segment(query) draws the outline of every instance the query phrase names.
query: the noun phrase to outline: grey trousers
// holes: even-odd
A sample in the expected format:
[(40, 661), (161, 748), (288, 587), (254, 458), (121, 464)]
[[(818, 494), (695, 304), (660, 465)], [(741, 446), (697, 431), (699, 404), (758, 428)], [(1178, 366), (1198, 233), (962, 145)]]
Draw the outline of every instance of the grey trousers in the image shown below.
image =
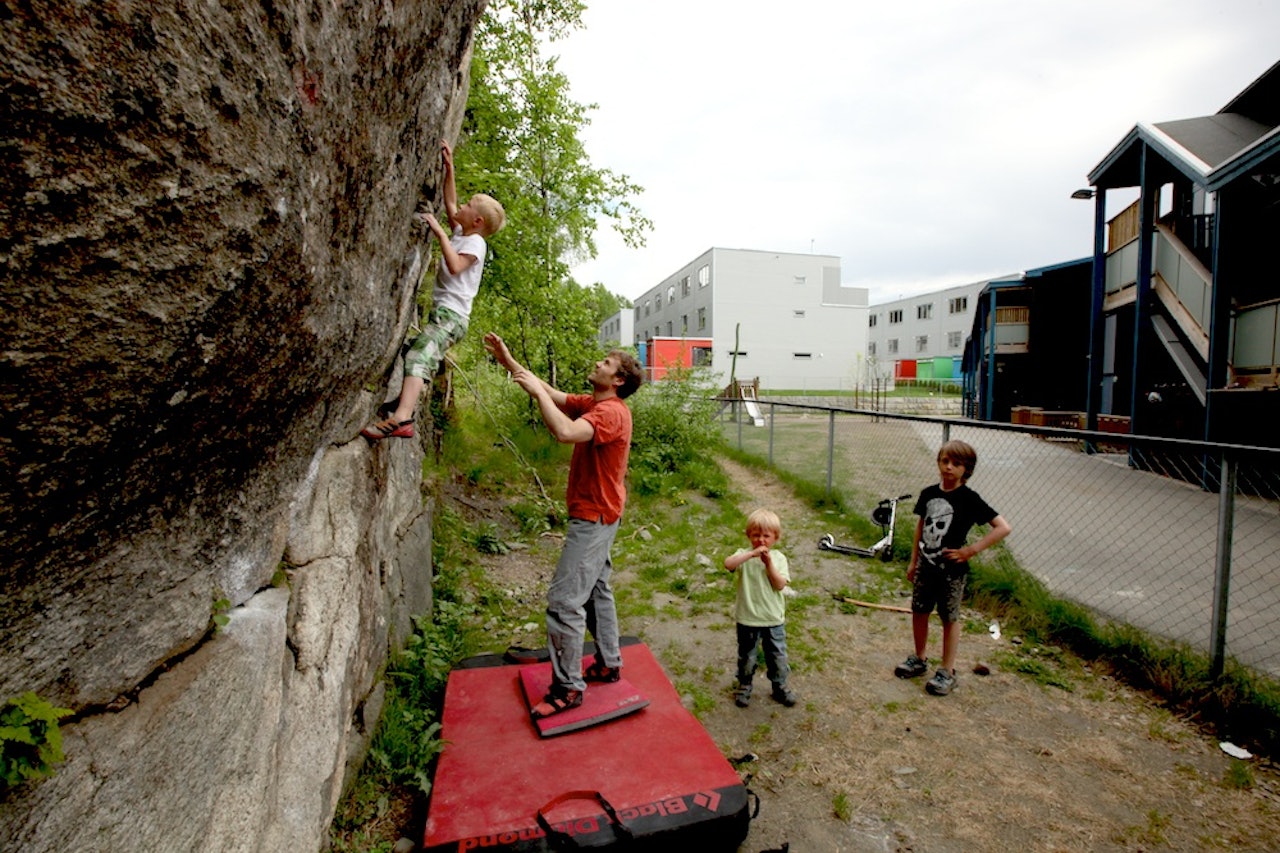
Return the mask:
[(620, 522), (607, 524), (570, 518), (562, 553), (547, 594), (546, 624), (553, 675), (553, 689), (586, 690), (586, 684), (582, 676), (582, 662), (585, 631), (590, 631), (597, 647), (597, 657), (608, 667), (621, 666), (618, 623), (613, 592), (609, 582), (612, 566), (609, 554)]

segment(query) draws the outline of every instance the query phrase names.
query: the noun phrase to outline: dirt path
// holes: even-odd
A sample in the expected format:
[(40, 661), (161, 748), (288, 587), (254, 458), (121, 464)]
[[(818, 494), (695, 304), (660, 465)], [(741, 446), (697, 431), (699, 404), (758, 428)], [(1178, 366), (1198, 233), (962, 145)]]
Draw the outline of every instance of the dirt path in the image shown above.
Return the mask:
[[(1274, 770), (1251, 764), (1254, 786), (1245, 790), (1225, 784), (1231, 761), (1211, 738), (1108, 676), (1081, 670), (1070, 680), (1071, 690), (1046, 686), (995, 665), (1016, 638), (993, 638), (981, 614), (967, 614), (976, 631), (963, 633), (959, 653), (960, 689), (946, 699), (925, 694), (923, 680), (903, 681), (892, 676), (893, 666), (911, 650), (909, 615), (881, 610), (841, 607), (831, 594), (840, 589), (856, 590), (877, 562), (817, 550), (823, 518), (780, 485), (741, 465), (722, 459), (743, 510), (765, 504), (780, 514), (786, 528), (780, 548), (789, 556), (797, 596), (789, 600), (788, 635), (799, 705), (788, 709), (770, 700), (762, 671), (757, 676), (756, 697), (748, 709), (736, 708), (730, 697), (735, 657), (730, 598), (722, 612), (655, 617), (623, 628), (648, 642), (677, 684), (690, 685), (686, 705), (703, 689), (717, 700), (700, 718), (727, 756), (755, 753), (758, 759), (740, 766), (762, 803), (742, 851), (775, 850), (788, 843), (792, 851), (1154, 850), (1274, 850), (1280, 847), (1280, 790)], [(971, 674), (978, 660), (992, 662), (988, 677)], [(939, 640), (935, 623), (929, 651), (936, 664)]]

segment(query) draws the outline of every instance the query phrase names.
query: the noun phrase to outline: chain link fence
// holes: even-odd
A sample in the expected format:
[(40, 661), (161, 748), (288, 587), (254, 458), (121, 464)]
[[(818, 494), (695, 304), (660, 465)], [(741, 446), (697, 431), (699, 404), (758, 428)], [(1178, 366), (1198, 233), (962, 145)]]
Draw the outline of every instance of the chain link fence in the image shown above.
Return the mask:
[[(944, 440), (961, 439), (975, 446), (979, 457), (970, 485), (1010, 522), (1014, 532), (1004, 541), (1022, 568), (1036, 577), (1056, 596), (1082, 604), (1106, 619), (1119, 621), (1208, 654), (1220, 672), (1225, 656), (1272, 678), (1280, 676), (1280, 450), (1043, 427), (904, 415), (764, 401), (747, 408), (741, 401), (723, 400), (720, 422), (726, 442), (796, 476), (839, 493), (850, 510), (871, 510), (880, 499), (919, 491), (937, 480), (936, 453)], [(899, 542), (908, 542), (915, 523), (910, 500), (899, 514)]]

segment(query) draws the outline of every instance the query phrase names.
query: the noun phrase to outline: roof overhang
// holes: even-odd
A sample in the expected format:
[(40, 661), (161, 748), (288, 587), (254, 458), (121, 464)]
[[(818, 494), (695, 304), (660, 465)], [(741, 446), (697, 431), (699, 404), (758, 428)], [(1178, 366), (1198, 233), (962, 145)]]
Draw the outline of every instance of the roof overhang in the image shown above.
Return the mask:
[(1152, 123), (1139, 122), (1088, 175), (1089, 184), (1107, 189), (1138, 186), (1141, 182), (1142, 149), (1144, 145), (1153, 149), (1169, 167), (1197, 183), (1203, 183), (1211, 170), (1211, 166), (1167, 133)]
[[(1280, 157), (1280, 126), (1278, 126), (1214, 169), (1207, 175), (1206, 188), (1211, 191), (1216, 191), (1228, 184), (1259, 169), (1269, 160)], [(1280, 162), (1270, 168), (1280, 172)]]

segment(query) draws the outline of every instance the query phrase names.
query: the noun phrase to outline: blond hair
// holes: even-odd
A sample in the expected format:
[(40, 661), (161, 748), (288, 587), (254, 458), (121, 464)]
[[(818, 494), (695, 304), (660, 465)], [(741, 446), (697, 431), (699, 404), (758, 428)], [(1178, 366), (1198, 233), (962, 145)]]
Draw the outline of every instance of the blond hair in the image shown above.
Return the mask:
[(749, 536), (753, 530), (772, 533), (780, 539), (782, 532), (780, 518), (773, 512), (766, 509), (756, 509), (749, 514), (745, 531)]
[(505, 211), (502, 205), (490, 195), (478, 193), (471, 197), (470, 201), (480, 215), (484, 224), (480, 230), (482, 235), (486, 237), (491, 236), (501, 230), (505, 224)]

